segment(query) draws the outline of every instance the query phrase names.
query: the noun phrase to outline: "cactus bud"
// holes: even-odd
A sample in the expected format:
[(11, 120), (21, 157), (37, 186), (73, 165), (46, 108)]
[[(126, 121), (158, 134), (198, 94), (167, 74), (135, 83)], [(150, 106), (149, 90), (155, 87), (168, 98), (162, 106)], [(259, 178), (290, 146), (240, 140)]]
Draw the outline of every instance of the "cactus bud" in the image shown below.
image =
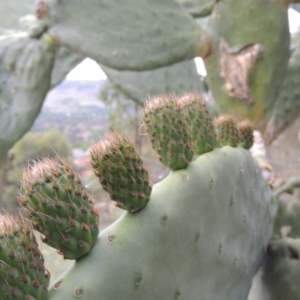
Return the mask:
[(145, 207), (150, 199), (151, 189), (149, 182), (149, 175), (147, 170), (143, 167), (143, 163), (131, 142), (127, 140), (122, 136), (115, 132), (111, 132), (96, 144), (92, 146), (90, 153), (91, 157), (91, 164), (97, 177), (98, 177), (103, 189), (109, 193), (112, 200), (116, 202), (116, 206), (122, 209), (132, 212), (136, 212)]
[(178, 103), (181, 109), (189, 127), (189, 131), (191, 132), (192, 136), (193, 144), (193, 148), (196, 154), (201, 155), (205, 153), (209, 152), (213, 150), (216, 144), (216, 136), (212, 118), (207, 106), (206, 101), (202, 99), (198, 94), (189, 93), (178, 99)]
[(240, 142), (239, 142), (242, 147), (248, 150), (251, 148), (254, 142), (253, 128), (251, 123), (249, 120), (246, 120), (239, 122), (237, 125), (239, 132), (239, 138)]
[(44, 263), (44, 259), (40, 251), (31, 227), (21, 218), (16, 220), (12, 217), (8, 215), (0, 215), (0, 298), (3, 299), (47, 299), (48, 287), (50, 278), (50, 274), (45, 268)]
[(237, 146), (239, 142), (239, 132), (236, 124), (232, 116), (228, 115), (224, 115), (222, 116), (221, 116), (215, 120), (214, 124), (216, 131), (218, 143), (220, 147), (226, 146), (237, 147)]
[(66, 259), (77, 259), (88, 253), (96, 242), (99, 231), (98, 227), (99, 221), (99, 213), (94, 206), (92, 198), (87, 193), (85, 188), (78, 177), (73, 171), (70, 165), (65, 161), (57, 162), (51, 159), (43, 159), (27, 169), (23, 174), (22, 187), (20, 192), (19, 201), (26, 211), (27, 215), (32, 221), (36, 230), (40, 231), (44, 236), (43, 241), (60, 252)]
[(159, 156), (160, 161), (166, 166), (173, 170), (182, 169), (186, 168), (192, 160), (193, 156), (192, 145), (192, 138), (188, 129), (188, 125), (176, 100), (164, 95), (162, 95), (147, 102), (144, 108), (144, 122), (153, 147), (155, 149)]

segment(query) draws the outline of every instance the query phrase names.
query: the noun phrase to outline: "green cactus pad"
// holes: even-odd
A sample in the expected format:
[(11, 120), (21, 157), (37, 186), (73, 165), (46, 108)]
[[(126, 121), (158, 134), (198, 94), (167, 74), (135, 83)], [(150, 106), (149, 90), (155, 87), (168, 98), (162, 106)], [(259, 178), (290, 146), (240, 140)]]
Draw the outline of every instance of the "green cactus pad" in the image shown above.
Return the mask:
[(202, 155), (186, 169), (172, 172), (167, 178), (153, 186), (151, 200), (145, 209), (136, 214), (126, 212), (114, 223), (100, 233), (98, 242), (88, 255), (73, 263), (68, 272), (55, 281), (49, 293), (50, 300), (75, 299), (79, 296), (83, 299), (96, 300), (101, 299), (105, 300), (118, 299), (126, 300), (181, 299), (246, 300), (251, 285), (252, 279), (262, 262), (267, 245), (272, 234), (273, 222), (276, 206), (272, 201), (272, 196), (269, 188), (263, 179), (258, 165), (249, 152), (242, 148), (224, 147)]
[(99, 223), (99, 210), (95, 208), (93, 199), (87, 193), (78, 176), (67, 163), (63, 161), (59, 163), (53, 160), (45, 159), (30, 167), (23, 174), (22, 186), (19, 198), (19, 201), (24, 208), (28, 217), (32, 220), (35, 229), (44, 235), (43, 241), (52, 247), (58, 250), (59, 254), (63, 255), (67, 259), (76, 259), (81, 257), (89, 252), (96, 242), (99, 231), (98, 227)]
[(289, 49), (290, 37), (286, 4), (282, 1), (266, 0), (229, 0), (216, 2), (208, 24), (214, 49), (209, 56), (204, 60), (207, 73), (208, 82), (213, 95), (217, 101), (222, 113), (230, 113), (234, 112), (238, 120), (250, 119), (256, 127), (261, 129), (266, 125), (284, 79), (290, 53)]
[(125, 210), (132, 212), (136, 212), (144, 208), (148, 203), (150, 199), (151, 189), (149, 182), (149, 176), (148, 172), (143, 166), (143, 162), (139, 156), (131, 142), (126, 139), (114, 131), (108, 134), (96, 144), (92, 146), (90, 153), (91, 159), (90, 158), (91, 164), (96, 175), (99, 179), (103, 189), (109, 193), (112, 200), (116, 202), (116, 206)]
[(216, 145), (216, 135), (215, 130), (213, 124), (213, 120), (208, 108), (205, 100), (199, 95), (194, 93), (189, 93), (178, 99), (178, 103), (184, 115), (192, 135), (193, 147), (195, 154), (201, 155), (214, 149)]
[(144, 122), (153, 147), (158, 154), (161, 162), (170, 169), (174, 170), (186, 168), (192, 160), (193, 155), (192, 146), (192, 138), (189, 132), (185, 118), (175, 97), (170, 97), (166, 95), (161, 95), (146, 102), (144, 109)]
[(182, 10), (178, 3), (172, 0), (145, 0), (141, 1), (125, 0), (119, 3), (102, 0), (91, 0), (88, 5), (80, 0), (67, 1), (47, 0), (47, 19), (49, 30), (49, 34), (66, 46), (78, 53), (82, 53), (103, 65), (120, 70), (148, 70), (170, 65), (177, 62), (193, 58), (198, 55), (207, 55), (210, 43), (201, 30), (190, 16)]
[(237, 126), (239, 134), (239, 145), (243, 147), (244, 148), (249, 150), (252, 146), (254, 142), (253, 128), (251, 123), (249, 120), (245, 120), (238, 123)]
[(31, 299), (47, 300), (48, 286), (50, 278), (50, 274), (45, 268), (44, 263), (44, 259), (38, 248), (38, 245), (32, 230), (22, 219), (14, 220), (13, 217), (6, 215), (0, 215), (0, 299), (14, 299), (18, 300)]
[(288, 68), (286, 76), (282, 87), (278, 96), (275, 104), (272, 110), (272, 115), (267, 125), (266, 129), (264, 133), (264, 137), (266, 144), (270, 144), (275, 139), (286, 129), (293, 124), (293, 123), (300, 115), (300, 76), (299, 78), (300, 70), (300, 33), (298, 33), (296, 39), (296, 44), (292, 50), (292, 54), (289, 60)]
[(40, 110), (45, 97), (50, 88), (51, 72), (53, 66), (55, 54), (55, 48), (44, 41), (44, 39), (31, 39), (24, 33), (17, 33), (0, 37), (0, 154), (1, 152), (0, 161), (5, 159), (5, 154), (16, 141), (25, 133), (29, 130)]
[(148, 71), (141, 72), (119, 71), (101, 65), (101, 67), (112, 83), (118, 88), (128, 97), (139, 103), (144, 104), (145, 99), (164, 93), (169, 94), (180, 94), (183, 92), (197, 92), (199, 93), (204, 92), (204, 84), (197, 72), (196, 66), (194, 60), (189, 60), (181, 62), (169, 66)]
[(183, 8), (187, 13), (191, 14), (194, 18), (198, 18), (208, 16), (212, 11), (215, 1), (213, 0), (176, 0)]
[(266, 290), (269, 294), (272, 300), (300, 300), (300, 288), (299, 284), (300, 272), (300, 239), (283, 238), (285, 239), (275, 240), (270, 243), (267, 253), (267, 257), (263, 271), (262, 282)]
[(218, 143), (220, 147), (222, 147), (228, 145), (236, 148), (239, 142), (239, 133), (236, 122), (234, 120), (232, 116), (228, 115), (223, 115), (214, 120), (214, 124), (217, 136)]

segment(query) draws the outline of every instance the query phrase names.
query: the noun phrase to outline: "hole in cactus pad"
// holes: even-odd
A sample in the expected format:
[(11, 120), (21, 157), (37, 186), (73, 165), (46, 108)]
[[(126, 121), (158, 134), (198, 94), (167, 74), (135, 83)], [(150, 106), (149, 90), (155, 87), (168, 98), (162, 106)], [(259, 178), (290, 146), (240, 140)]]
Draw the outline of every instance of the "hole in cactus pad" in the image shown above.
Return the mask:
[(79, 289), (75, 291), (75, 296), (78, 297), (82, 296), (84, 293), (82, 289)]
[(115, 238), (115, 236), (111, 235), (112, 236), (108, 236), (107, 239), (109, 243), (110, 243), (114, 242)]
[(162, 218), (162, 223), (165, 224), (168, 220), (168, 216), (164, 215)]
[(137, 285), (141, 284), (142, 280), (142, 279), (140, 276), (138, 279), (137, 277), (135, 284), (136, 282), (136, 286)]
[(59, 281), (55, 283), (54, 288), (54, 289), (58, 289), (60, 286), (62, 282), (63, 281)]

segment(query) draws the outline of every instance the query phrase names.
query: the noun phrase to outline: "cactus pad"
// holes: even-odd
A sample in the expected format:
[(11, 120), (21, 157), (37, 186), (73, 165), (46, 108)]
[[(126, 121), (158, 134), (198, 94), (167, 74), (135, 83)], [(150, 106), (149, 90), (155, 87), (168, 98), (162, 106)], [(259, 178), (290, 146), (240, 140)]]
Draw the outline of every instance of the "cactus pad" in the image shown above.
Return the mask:
[(284, 299), (289, 300), (300, 300), (300, 294), (299, 282), (300, 272), (300, 239), (295, 239), (285, 238), (283, 239), (275, 240), (271, 242), (268, 248), (266, 262), (263, 271), (262, 281), (272, 300), (280, 300)]
[(272, 233), (274, 215), (276, 207), (273, 203), (270, 190), (260, 173), (259, 167), (246, 149), (225, 147), (207, 153), (191, 163), (187, 169), (174, 171), (166, 178), (152, 187), (151, 200), (145, 208), (136, 214), (126, 212), (113, 224), (100, 233), (99, 240), (90, 253), (81, 259), (74, 262), (69, 271), (55, 281), (53, 287), (49, 292), (51, 300), (74, 299), (80, 295), (83, 299), (95, 300), (102, 299), (146, 300), (161, 299), (212, 299), (216, 300), (233, 299), (243, 300), (247, 298), (253, 277), (262, 262), (267, 245)]
[(93, 200), (87, 193), (78, 176), (66, 162), (59, 163), (53, 160), (46, 159), (37, 162), (25, 172), (23, 176), (21, 194), (20, 192), (19, 201), (24, 207), (28, 216), (32, 221), (36, 230), (40, 231), (44, 236), (43, 241), (52, 247), (58, 250), (66, 259), (76, 259), (88, 253), (96, 242), (99, 231), (98, 227), (99, 223), (99, 212), (94, 206)]
[(254, 142), (253, 128), (251, 123), (249, 120), (245, 120), (238, 123), (237, 126), (239, 134), (239, 144), (244, 148), (249, 150), (252, 146)]
[(148, 70), (170, 65), (177, 62), (193, 58), (198, 55), (206, 55), (209, 48), (207, 46), (208, 40), (204, 38), (204, 34), (190, 16), (182, 10), (178, 3), (172, 0), (146, 0), (140, 1), (124, 0), (120, 3), (102, 0), (91, 0), (88, 5), (80, 0), (67, 1), (47, 0), (48, 15), (46, 19), (49, 27), (49, 34), (61, 43), (78, 53), (82, 53), (103, 65), (120, 70)]
[(175, 97), (170, 97), (166, 95), (161, 95), (147, 102), (144, 109), (144, 122), (153, 147), (155, 149), (159, 156), (160, 161), (166, 166), (173, 170), (186, 168), (191, 161), (193, 156), (192, 147), (192, 138), (189, 132), (187, 124), (180, 107)]
[(128, 97), (143, 105), (145, 99), (164, 93), (168, 94), (172, 93), (176, 94), (180, 94), (183, 92), (196, 92), (200, 93), (204, 91), (204, 83), (199, 78), (194, 60), (186, 60), (169, 66), (147, 71), (140, 72), (120, 71), (103, 66), (101, 67), (112, 83), (118, 88)]
[(50, 278), (50, 273), (45, 269), (43, 256), (39, 250), (34, 234), (29, 225), (25, 224), (24, 220), (20, 219), (16, 221), (11, 216), (5, 215), (0, 215), (0, 298), (3, 299), (29, 300), (33, 299), (46, 300), (48, 292), (48, 286)]
[(290, 39), (286, 1), (263, 0), (229, 0), (216, 2), (208, 24), (212, 37), (213, 51), (204, 61), (208, 76), (208, 82), (213, 95), (217, 101), (222, 113), (230, 113), (234, 110), (238, 120), (249, 118), (257, 128), (262, 129), (268, 120), (284, 79), (290, 53), (289, 48)]
[(192, 135), (193, 147), (195, 153), (200, 155), (213, 150), (216, 144), (216, 136), (212, 118), (206, 103), (199, 95), (189, 93), (178, 99), (178, 103), (184, 115), (188, 125), (190, 131)]
[(143, 162), (137, 153), (131, 142), (115, 132), (111, 132), (96, 144), (92, 146), (90, 153), (91, 155), (91, 164), (96, 175), (99, 179), (103, 189), (109, 193), (112, 200), (116, 202), (116, 206), (125, 210), (132, 212), (136, 212), (145, 207), (150, 199), (151, 189), (149, 182), (149, 176), (148, 172), (143, 166)]
[(1, 152), (0, 162), (5, 159), (5, 154), (11, 146), (27, 132), (33, 123), (40, 110), (45, 97), (50, 88), (51, 72), (53, 66), (55, 54), (55, 48), (45, 36), (40, 39), (30, 39), (26, 33), (16, 33), (14, 34), (6, 35), (0, 37), (0, 154)]
[(214, 121), (214, 125), (216, 130), (217, 138), (220, 147), (222, 147), (228, 145), (234, 147), (238, 146), (239, 140), (239, 132), (236, 124), (232, 116), (228, 115), (224, 115), (219, 117)]

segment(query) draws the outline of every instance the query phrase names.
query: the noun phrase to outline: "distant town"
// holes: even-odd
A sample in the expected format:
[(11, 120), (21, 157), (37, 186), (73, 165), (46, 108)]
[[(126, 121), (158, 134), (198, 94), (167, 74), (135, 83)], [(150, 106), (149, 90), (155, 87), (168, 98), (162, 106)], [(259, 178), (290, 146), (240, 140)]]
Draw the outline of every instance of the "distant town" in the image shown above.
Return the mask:
[(31, 130), (34, 132), (42, 132), (52, 128), (58, 128), (69, 140), (73, 148), (87, 149), (92, 142), (98, 140), (107, 131), (109, 107), (105, 106), (101, 101), (99, 97), (100, 92), (106, 80), (94, 81), (65, 80), (49, 92), (42, 109)]

